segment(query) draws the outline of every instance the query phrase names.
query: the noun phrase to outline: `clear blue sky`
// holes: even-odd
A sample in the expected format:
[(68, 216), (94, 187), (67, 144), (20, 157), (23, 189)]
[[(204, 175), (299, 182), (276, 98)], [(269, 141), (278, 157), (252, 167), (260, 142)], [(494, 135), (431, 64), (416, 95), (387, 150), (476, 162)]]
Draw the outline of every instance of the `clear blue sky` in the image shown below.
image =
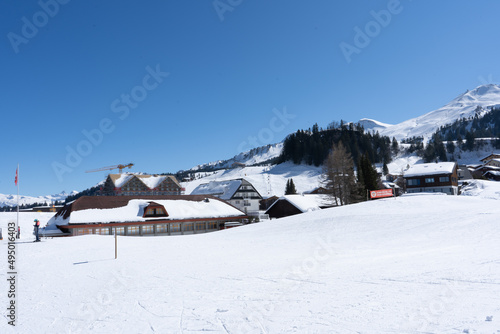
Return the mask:
[[(441, 107), (462, 92), (487, 82), (498, 83), (500, 49), (499, 2), (494, 0), (476, 1), (369, 1), (219, 0), (215, 9), (213, 0), (129, 1), (7, 0), (0, 3), (1, 92), (0, 105), (2, 113), (0, 128), (3, 152), (0, 167), (0, 193), (15, 193), (14, 178), (17, 162), (21, 165), (21, 194), (42, 195), (89, 188), (104, 178), (105, 173), (85, 174), (86, 170), (123, 163), (135, 162), (133, 170), (152, 173), (171, 172), (214, 160), (230, 158), (241, 150), (281, 141), (287, 134), (317, 123), (322, 127), (335, 120), (355, 121), (365, 117), (389, 123), (397, 123)], [(68, 159), (68, 150), (82, 153)], [(92, 142), (83, 132), (91, 133)]]

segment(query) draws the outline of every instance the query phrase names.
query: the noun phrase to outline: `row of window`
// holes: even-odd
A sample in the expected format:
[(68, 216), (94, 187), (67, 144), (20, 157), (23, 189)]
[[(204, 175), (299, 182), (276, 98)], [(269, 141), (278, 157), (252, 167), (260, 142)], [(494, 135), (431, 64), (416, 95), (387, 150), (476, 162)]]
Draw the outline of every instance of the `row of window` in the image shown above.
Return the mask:
[(237, 198), (260, 198), (258, 194), (255, 192), (238, 192), (232, 197)]
[[(421, 180), (419, 179), (409, 179), (408, 178), (407, 183), (409, 186), (417, 186), (421, 184)], [(444, 176), (446, 177), (439, 177), (439, 182), (443, 183), (451, 181), (449, 176)], [(434, 183), (436, 182), (434, 177), (428, 177), (424, 179), (426, 184)], [(455, 182), (455, 178), (453, 178), (454, 180)]]
[[(142, 229), (142, 235), (154, 234), (154, 225), (142, 225), (140, 226), (127, 226), (125, 231), (125, 227), (119, 227), (87, 228), (82, 228), (74, 229), (74, 235), (79, 235), (94, 234), (105, 235), (114, 234), (116, 228), (116, 235), (127, 235), (132, 236), (137, 235), (141, 235), (141, 227)], [(173, 233), (177, 233), (183, 231), (187, 232), (211, 230), (215, 230), (219, 229), (218, 223), (214, 222), (204, 223), (206, 222), (200, 222), (198, 223), (186, 223), (181, 228), (181, 223), (161, 224), (156, 224), (156, 233), (158, 234)]]
[(123, 191), (119, 194), (128, 196), (133, 195), (180, 195), (181, 193), (180, 191), (176, 190), (167, 192), (153, 191), (155, 192), (147, 191), (134, 192), (130, 191)]

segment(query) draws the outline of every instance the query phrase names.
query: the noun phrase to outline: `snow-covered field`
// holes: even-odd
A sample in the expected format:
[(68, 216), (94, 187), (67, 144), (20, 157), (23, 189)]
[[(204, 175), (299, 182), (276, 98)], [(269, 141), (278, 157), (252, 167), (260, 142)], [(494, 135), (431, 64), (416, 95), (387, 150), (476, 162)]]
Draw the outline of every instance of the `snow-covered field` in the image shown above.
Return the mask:
[[(43, 226), (50, 216), (46, 214), (21, 213), (22, 238), (18, 245), (18, 327), (7, 326), (6, 240), (0, 241), (0, 296), (3, 318), (0, 322), (0, 333), (368, 333), (500, 333), (500, 204), (500, 183), (478, 181), (478, 186), (468, 194), (473, 196), (417, 195), (375, 201), (324, 210), (208, 234), (172, 237), (119, 237), (118, 242), (119, 256), (114, 260), (114, 241), (112, 236), (91, 236), (45, 239), (40, 243), (32, 243), (33, 236), (28, 234), (34, 218), (40, 218)], [(7, 221), (16, 218), (10, 212), (0, 215), (0, 226), (5, 228)]]

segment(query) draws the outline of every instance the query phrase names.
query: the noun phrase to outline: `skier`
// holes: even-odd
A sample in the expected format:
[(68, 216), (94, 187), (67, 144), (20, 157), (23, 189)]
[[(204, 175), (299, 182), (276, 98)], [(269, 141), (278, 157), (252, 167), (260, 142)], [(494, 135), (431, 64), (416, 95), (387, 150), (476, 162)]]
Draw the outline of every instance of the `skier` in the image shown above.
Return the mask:
[(40, 222), (37, 218), (36, 220), (35, 218), (34, 223), (35, 221), (34, 228), (36, 239), (35, 241), (38, 242), (40, 241), (39, 236), (39, 228)]

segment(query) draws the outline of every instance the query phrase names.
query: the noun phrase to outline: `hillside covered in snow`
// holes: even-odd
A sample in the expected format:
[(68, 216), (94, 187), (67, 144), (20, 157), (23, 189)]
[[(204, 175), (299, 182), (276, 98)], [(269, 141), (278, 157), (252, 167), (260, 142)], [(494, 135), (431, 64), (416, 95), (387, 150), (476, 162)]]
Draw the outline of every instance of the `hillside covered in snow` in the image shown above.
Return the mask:
[(194, 167), (189, 170), (190, 172), (194, 172), (202, 170), (210, 170), (230, 168), (235, 163), (240, 163), (245, 165), (250, 166), (258, 164), (269, 161), (278, 157), (281, 153), (283, 147), (283, 143), (278, 143), (276, 144), (268, 145), (260, 147), (255, 148), (248, 151), (242, 152), (230, 159), (224, 160), (220, 160), (198, 165)]
[[(118, 260), (114, 259), (114, 236), (88, 236), (47, 239), (35, 244), (31, 234), (33, 218), (40, 217), (43, 225), (49, 218), (43, 214), (21, 213), (22, 240), (18, 243), (18, 323), (16, 328), (9, 327), (5, 318), (0, 323), (0, 333), (195, 333), (199, 332), (228, 333), (497, 333), (500, 329), (500, 249), (499, 236), (500, 194), (499, 183), (482, 181), (465, 196), (453, 196), (424, 194), (379, 200), (323, 210), (207, 234), (165, 237), (118, 237)], [(0, 228), (16, 216), (12, 213), (0, 213)], [(0, 289), (7, 291), (6, 271), (0, 273)], [(6, 254), (7, 246), (4, 240), (0, 245), (2, 254)]]
[(377, 131), (382, 135), (390, 137), (394, 137), (399, 140), (407, 138), (423, 136), (426, 140), (440, 127), (454, 122), (459, 119), (473, 117), (476, 115), (480, 117), (492, 107), (500, 104), (500, 86), (495, 84), (489, 84), (480, 86), (470, 91), (463, 93), (449, 103), (442, 107), (418, 117), (394, 125), (390, 125), (367, 119), (361, 120), (366, 126), (365, 128), (371, 131)]
[[(46, 203), (49, 205), (57, 201), (64, 201), (69, 195), (73, 195), (78, 192), (74, 191), (69, 194), (63, 191), (63, 192), (54, 195), (38, 196), (39, 197), (27, 196), (21, 195), (19, 201), (19, 205), (31, 205), (36, 203), (40, 203), (44, 204)], [(0, 194), (0, 207), (9, 206), (13, 207), (17, 206), (17, 195), (9, 194)]]

